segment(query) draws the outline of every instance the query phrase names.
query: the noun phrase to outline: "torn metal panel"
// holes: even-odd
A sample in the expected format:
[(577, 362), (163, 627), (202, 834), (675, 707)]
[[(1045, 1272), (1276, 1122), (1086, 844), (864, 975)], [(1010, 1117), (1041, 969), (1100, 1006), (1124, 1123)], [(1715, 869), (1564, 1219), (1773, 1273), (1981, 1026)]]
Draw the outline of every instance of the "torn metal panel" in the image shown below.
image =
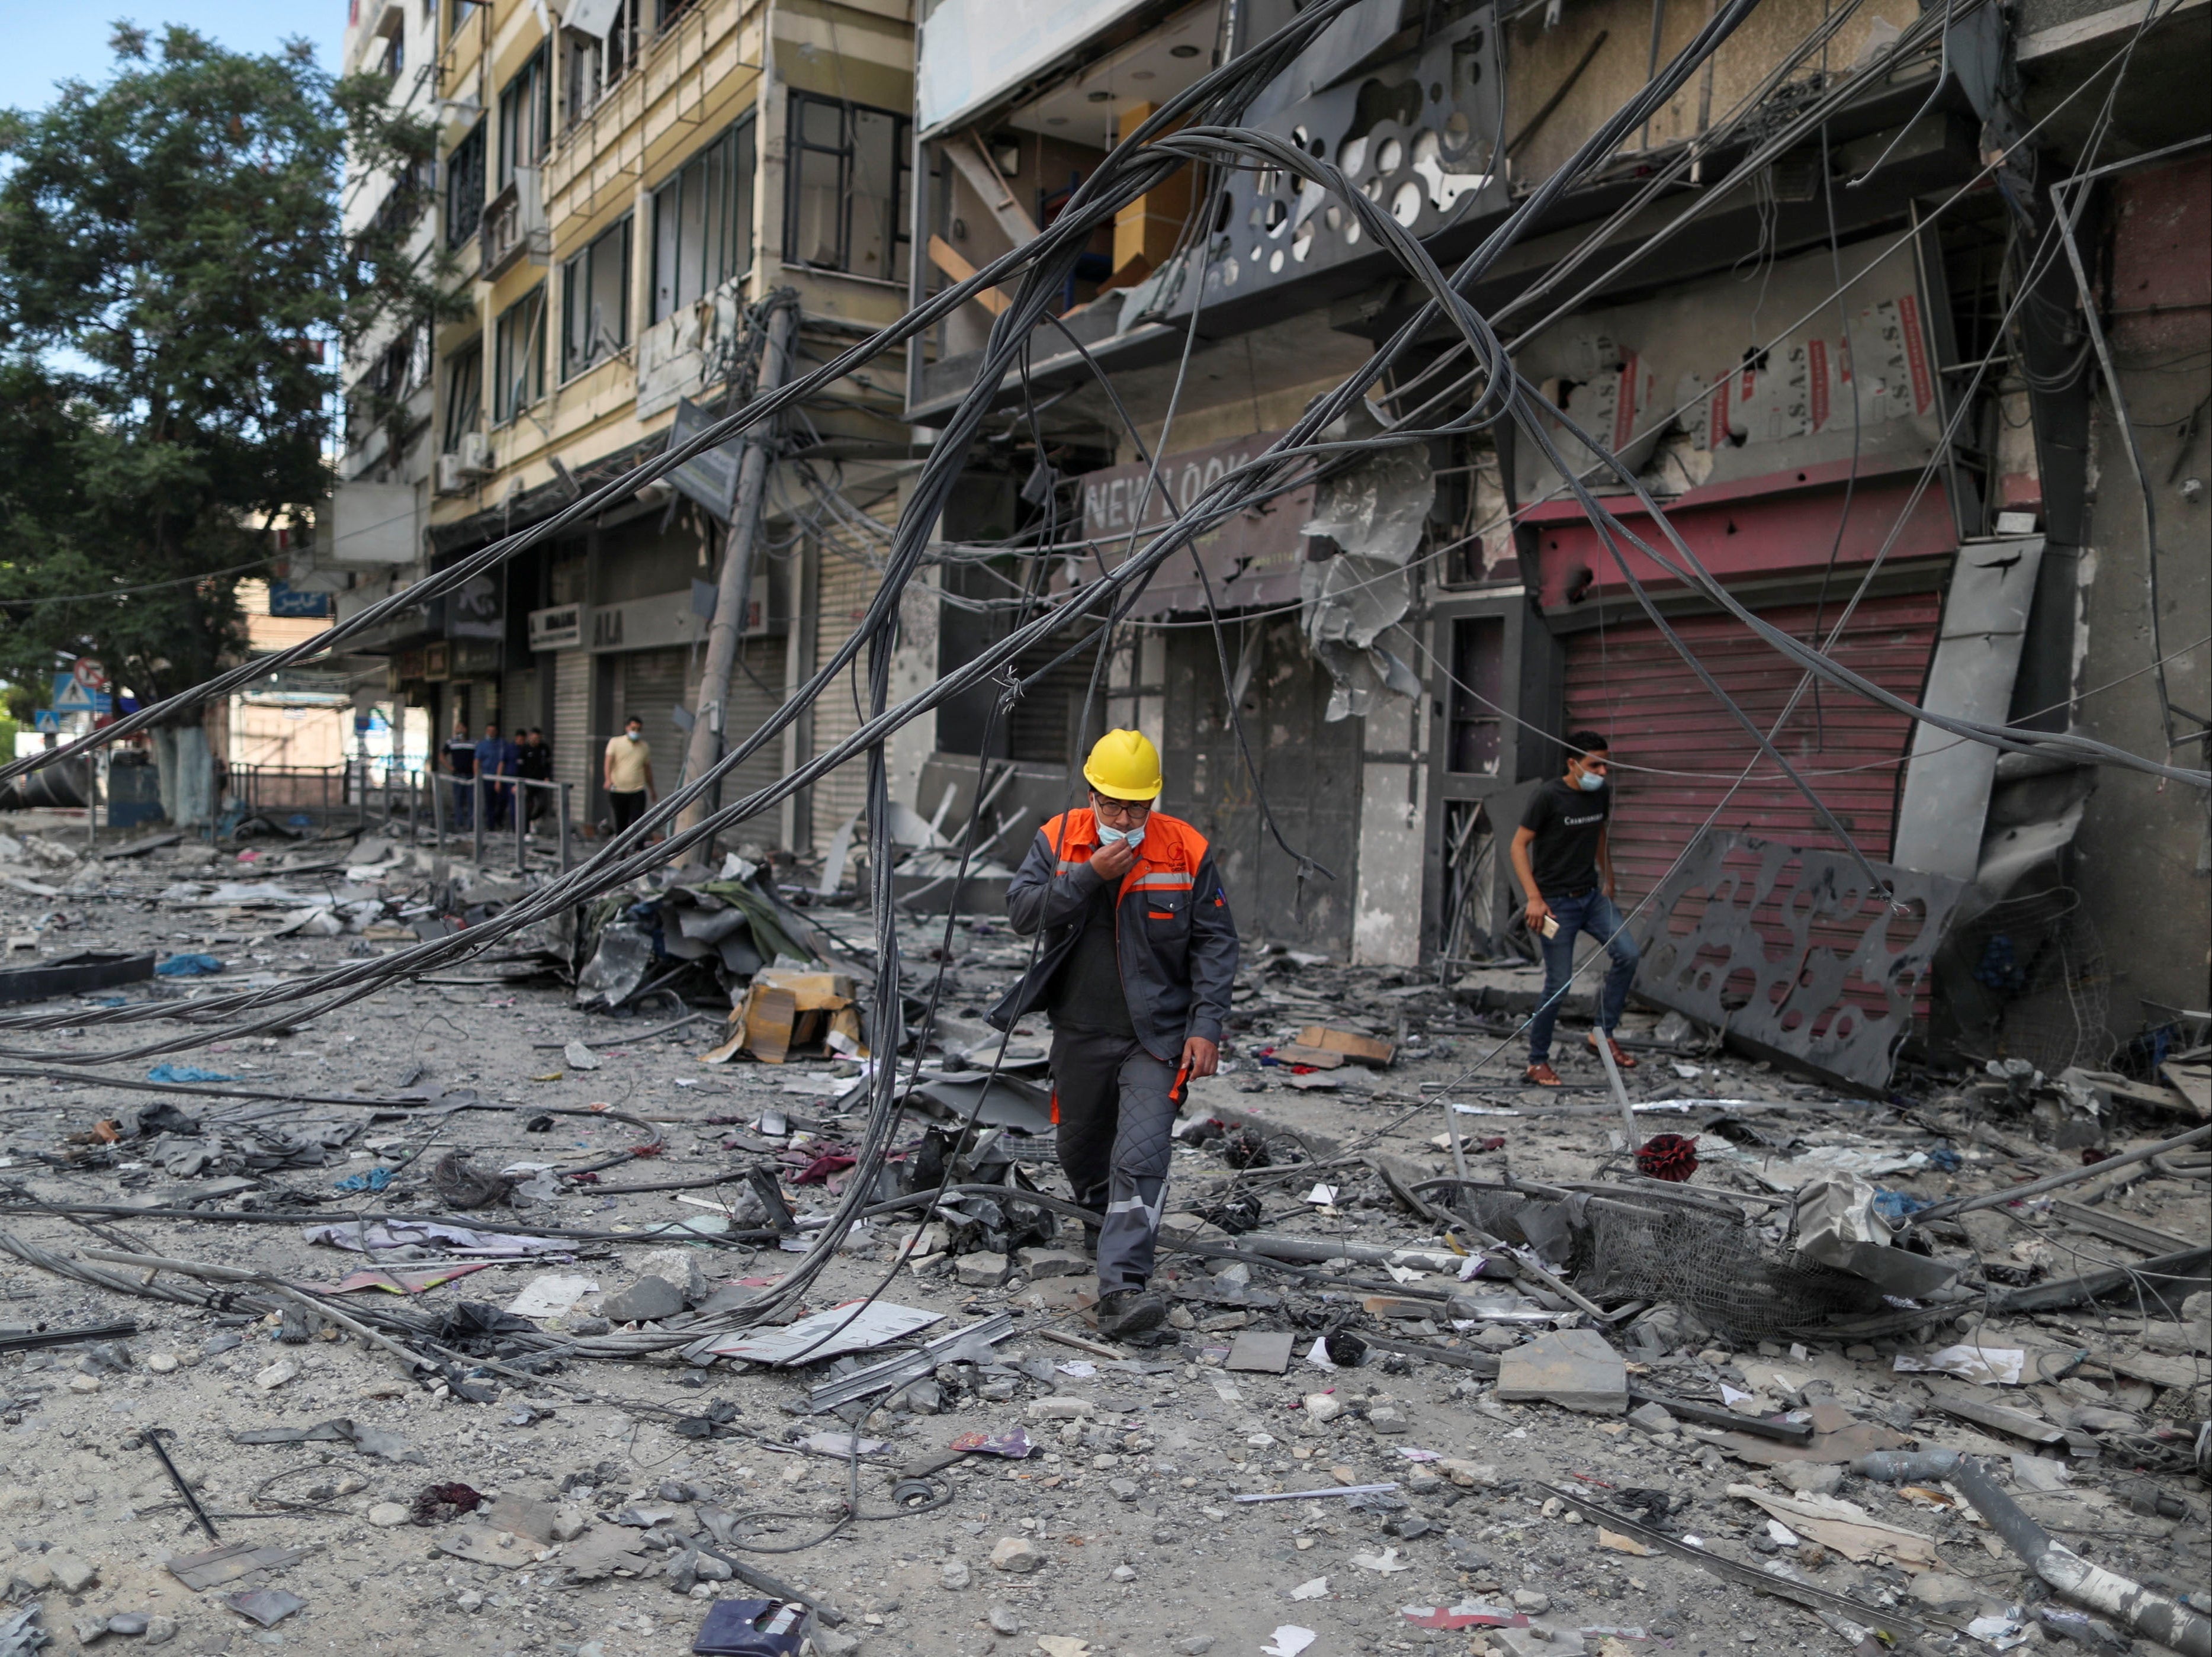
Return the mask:
[[(1309, 646), (1335, 681), (1326, 717), (1331, 721), (1367, 714), (1384, 692), (1412, 699), (1420, 695), (1420, 682), (1400, 657), (1377, 642), (1412, 607), (1413, 586), (1407, 564), (1421, 541), (1435, 496), (1434, 472), (1425, 449), (1410, 446), (1382, 450), (1325, 482), (1304, 532), (1339, 549), (1334, 557), (1310, 557), (1299, 572), (1302, 623)], [(1334, 437), (1373, 435), (1382, 428), (1363, 405), (1330, 429)]]
[[(1308, 49), (1256, 101), (1247, 124), (1336, 163), (1350, 180), (1415, 236), (1425, 240), (1451, 225), (1504, 209), (1510, 202), (1506, 182), (1490, 156), (1498, 128), (1499, 70), (1493, 12), (1489, 7), (1443, 29), (1420, 51), (1361, 69), (1396, 31), (1396, 6), (1360, 6)], [(1204, 302), (1211, 307), (1268, 284), (1365, 257), (1374, 249), (1364, 226), (1341, 203), (1327, 199), (1320, 184), (1270, 167), (1232, 170), (1226, 181), (1230, 212), (1206, 265)]]
[(1909, 1033), (1937, 944), (1966, 886), (1950, 877), (1876, 864), (1874, 869), (1908, 912), (1897, 914), (1881, 894), (1869, 891), (1856, 862), (1841, 852), (1796, 848), (1735, 834), (1707, 832), (1692, 845), (1652, 896), (1638, 989), (1650, 1000), (1725, 1030), (1733, 1041), (1817, 1070), (1836, 1082), (1875, 1090), (1887, 1087), (1897, 1051)]
[[(2044, 543), (2039, 537), (1973, 544), (1963, 549), (1955, 562), (1923, 705), (1931, 711), (1987, 723), (2002, 723), (2010, 707)], [(1996, 750), (1984, 744), (1961, 741), (1935, 725), (1917, 724), (1911, 757), (1904, 780), (1892, 856), (1900, 865), (1966, 881), (1976, 877), (1998, 756)]]
[[(1761, 478), (1783, 485), (1827, 464), (1850, 468), (1861, 477), (1920, 464), (1941, 437), (1936, 367), (1911, 248), (1877, 237), (1831, 252), (1826, 247), (1777, 262), (1765, 277), (1764, 306), (1747, 304), (1742, 284), (1727, 275), (1675, 287), (1650, 300), (1586, 312), (1543, 333), (1516, 354), (1516, 366), (1595, 439), (1625, 458), (1659, 496)], [(1563, 484), (1536, 444), (1516, 445), (1517, 499), (1541, 502)], [(1596, 464), (1596, 458), (1547, 416), (1562, 453), (1580, 470)], [(1760, 317), (1803, 317), (1806, 320), (1778, 341), (1761, 332)], [(1838, 259), (1844, 272), (1844, 315), (1828, 300)], [(1591, 481), (1601, 492), (1625, 487), (1609, 474)], [(1824, 539), (1805, 555), (1824, 561), (1829, 549)]]

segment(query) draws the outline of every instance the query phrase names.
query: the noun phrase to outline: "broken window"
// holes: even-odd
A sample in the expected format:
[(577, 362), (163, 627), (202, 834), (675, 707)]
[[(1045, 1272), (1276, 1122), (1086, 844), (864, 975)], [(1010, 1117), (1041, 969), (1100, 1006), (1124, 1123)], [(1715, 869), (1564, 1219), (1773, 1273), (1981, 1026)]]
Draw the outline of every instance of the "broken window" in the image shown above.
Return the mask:
[(440, 447), (446, 453), (459, 453), (463, 436), (482, 428), (483, 350), (480, 336), (448, 356)]
[(562, 33), (565, 53), (562, 81), (564, 124), (572, 125), (591, 112), (603, 94), (622, 79), (636, 60), (641, 0), (572, 0)]
[(651, 321), (657, 322), (750, 270), (752, 263), (755, 155), (755, 124), (750, 113), (697, 154), (653, 195), (653, 258)]
[(788, 136), (790, 178), (784, 228), (784, 257), (793, 263), (867, 277), (904, 282), (907, 274), (908, 239), (903, 233), (902, 204), (907, 187), (908, 120), (903, 116), (855, 104), (796, 92), (791, 94)]
[(604, 232), (565, 265), (562, 273), (563, 318), (562, 379), (569, 379), (625, 348), (629, 344), (629, 291), (633, 219), (626, 215), (617, 225)]
[(494, 361), (494, 416), (495, 424), (507, 424), (544, 394), (544, 336), (546, 294), (543, 282), (500, 315), (495, 325)]

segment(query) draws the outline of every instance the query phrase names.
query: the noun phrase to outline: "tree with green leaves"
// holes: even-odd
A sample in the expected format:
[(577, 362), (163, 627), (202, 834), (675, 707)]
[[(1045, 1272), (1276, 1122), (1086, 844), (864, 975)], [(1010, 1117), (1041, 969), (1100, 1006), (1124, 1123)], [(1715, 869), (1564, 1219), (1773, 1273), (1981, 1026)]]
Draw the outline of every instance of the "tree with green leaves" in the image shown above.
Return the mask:
[[(118, 26), (114, 73), (100, 87), (69, 82), (44, 111), (0, 112), (0, 677), (35, 693), (69, 658), (88, 653), (143, 701), (185, 691), (237, 659), (245, 645), (237, 584), (267, 571), (278, 518), (313, 509), (327, 495), (335, 381), (327, 357), (374, 334), (427, 325), (452, 307), (441, 269), (408, 251), (428, 201), (422, 162), (433, 151), (428, 124), (391, 108), (388, 82), (372, 75), (334, 83), (301, 41), (277, 56), (230, 52), (184, 27), (170, 27), (155, 46), (142, 30)], [(205, 821), (213, 800), (204, 720), (196, 710), (156, 737), (165, 804), (177, 822)], [(337, 197), (348, 146), (394, 178), (392, 206), (354, 238), (343, 234)]]

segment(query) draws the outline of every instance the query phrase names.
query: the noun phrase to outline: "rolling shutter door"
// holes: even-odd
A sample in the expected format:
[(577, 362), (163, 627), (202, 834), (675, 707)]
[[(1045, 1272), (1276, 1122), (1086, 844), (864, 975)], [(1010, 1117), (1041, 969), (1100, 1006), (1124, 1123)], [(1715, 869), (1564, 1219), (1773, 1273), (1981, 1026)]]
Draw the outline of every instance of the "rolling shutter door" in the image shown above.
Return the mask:
[[(880, 582), (879, 572), (842, 547), (823, 543), (817, 561), (815, 653), (809, 673), (825, 666), (856, 630)], [(867, 654), (864, 650), (816, 702), (812, 710), (812, 753), (822, 754), (848, 738), (860, 724), (860, 710), (866, 707)], [(823, 855), (837, 828), (864, 808), (866, 786), (867, 762), (862, 756), (832, 771), (813, 786), (812, 851)]]
[(687, 652), (683, 647), (630, 652), (621, 657), (620, 694), (613, 715), (617, 732), (633, 715), (642, 720), (644, 737), (651, 747), (654, 781), (658, 790), (664, 793), (675, 786), (682, 767), (686, 736), (675, 724), (674, 711), (685, 701)]
[(580, 818), (588, 814), (592, 798), (590, 787), (599, 744), (590, 728), (590, 692), (592, 657), (583, 650), (568, 650), (554, 656), (554, 711), (548, 738), (555, 751), (555, 779), (572, 785), (572, 810)]
[[(1610, 841), (1624, 903), (1643, 897), (1656, 884), (1759, 750), (1750, 737), (1649, 621), (1572, 634), (1565, 642), (1565, 727), (1606, 732), (1616, 762), (1651, 770), (1618, 770)], [(1911, 738), (1910, 719), (1826, 684), (1816, 701), (1808, 690), (1775, 744), (1872, 859), (1890, 856), (1899, 775)], [(1942, 595), (1929, 591), (1865, 599), (1832, 653), (1840, 663), (1894, 694), (1918, 701), (1936, 641)], [(1762, 731), (1770, 731), (1800, 681), (1801, 671), (1730, 616), (1669, 618), (1680, 638)], [(1831, 847), (1835, 841), (1795, 786), (1764, 763), (1715, 818), (1715, 826), (1796, 846)], [(1808, 604), (1764, 609), (1764, 620), (1802, 640), (1816, 628), (1815, 606)], [(1821, 632), (1832, 628), (1842, 600), (1827, 604)]]
[[(741, 641), (739, 659), (732, 671), (723, 731), (726, 748), (744, 742), (782, 705), (787, 640), (781, 637), (750, 637)], [(727, 806), (778, 780), (783, 774), (783, 736), (780, 733), (743, 762), (722, 785), (720, 799)], [(726, 847), (738, 840), (758, 840), (772, 844), (778, 839), (778, 814), (771, 808), (721, 838)]]

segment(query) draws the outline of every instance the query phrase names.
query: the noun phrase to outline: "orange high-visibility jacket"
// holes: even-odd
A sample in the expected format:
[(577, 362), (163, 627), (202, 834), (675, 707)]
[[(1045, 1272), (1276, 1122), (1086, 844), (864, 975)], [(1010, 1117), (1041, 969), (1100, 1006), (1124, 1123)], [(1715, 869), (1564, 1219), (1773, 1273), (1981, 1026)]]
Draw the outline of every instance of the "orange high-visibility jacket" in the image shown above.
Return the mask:
[[(1238, 939), (1224, 887), (1206, 838), (1188, 824), (1155, 810), (1150, 816), (1133, 866), (1121, 880), (1115, 911), (1117, 957), (1132, 1025), (1142, 1047), (1163, 1062), (1176, 1063), (1187, 1035), (1220, 1041), (1238, 960)], [(1089, 862), (1100, 843), (1094, 811), (1082, 807), (1051, 819), (1041, 829), (1007, 889), (1009, 920), (1019, 933), (1046, 932), (1032, 970), (990, 1013), (990, 1022), (1002, 1030), (1048, 1001), (1054, 978), (1079, 937), (1081, 921), (1102, 883)]]

